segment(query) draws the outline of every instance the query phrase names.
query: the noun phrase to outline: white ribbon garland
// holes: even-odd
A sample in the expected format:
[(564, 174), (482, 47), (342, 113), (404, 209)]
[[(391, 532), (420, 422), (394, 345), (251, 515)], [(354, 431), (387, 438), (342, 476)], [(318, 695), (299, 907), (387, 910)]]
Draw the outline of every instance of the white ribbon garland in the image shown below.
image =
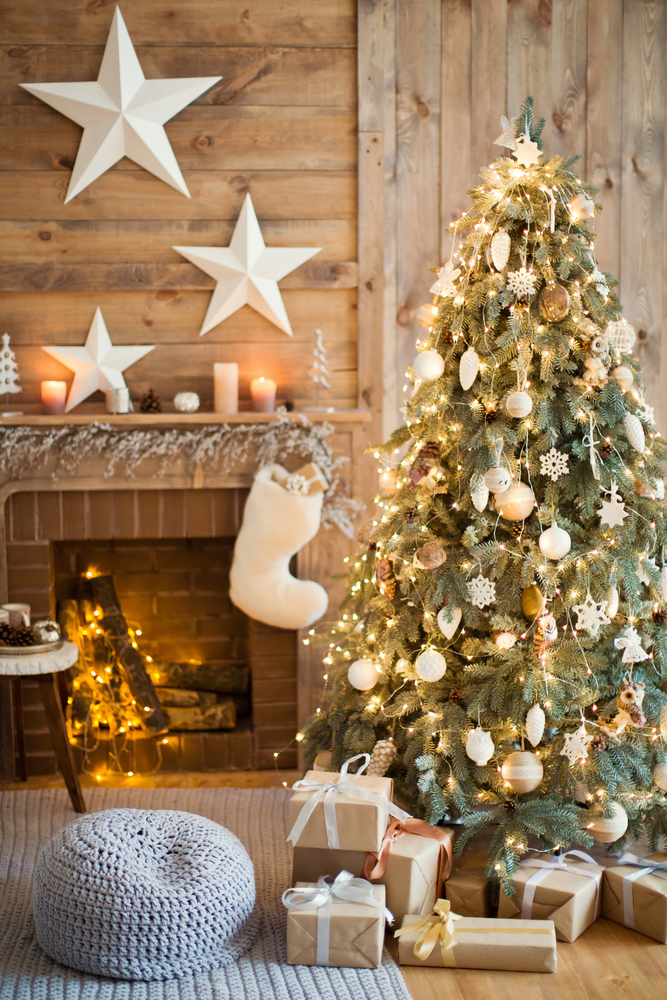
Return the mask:
[(667, 861), (659, 862), (654, 862), (649, 859), (638, 857), (628, 852), (622, 854), (617, 861), (617, 865), (639, 866), (638, 871), (622, 876), (623, 890), (624, 920), (625, 926), (631, 929), (635, 929), (633, 893), (633, 882), (645, 875), (652, 875), (667, 880)]
[(317, 909), (317, 929), (316, 962), (317, 966), (329, 966), (330, 918), (334, 898), (358, 904), (368, 905), (380, 910), (390, 925), (394, 922), (393, 914), (373, 894), (373, 886), (367, 880), (353, 876), (350, 872), (342, 871), (333, 882), (328, 881), (332, 876), (319, 876), (317, 887), (289, 888), (283, 893), (282, 901), (287, 909), (304, 912)]
[(589, 447), (589, 459), (593, 475), (596, 481), (600, 481), (600, 472), (597, 465), (597, 460), (603, 462), (595, 446), (601, 442), (594, 439), (594, 431), (598, 428), (590, 412), (590, 428), (588, 433), (583, 436), (582, 443), (585, 447)]
[(565, 858), (575, 856), (584, 861), (598, 867), (594, 859), (585, 853), (577, 850), (571, 850), (561, 855), (555, 856), (549, 860), (543, 860), (539, 858), (531, 858), (520, 861), (521, 866), (539, 868), (537, 872), (529, 878), (525, 884), (521, 912), (521, 919), (531, 919), (532, 909), (535, 893), (538, 885), (553, 871), (566, 870), (571, 874), (596, 879), (596, 887), (595, 913), (597, 918), (600, 899), (600, 892), (602, 872), (595, 873), (568, 866)]
[[(287, 842), (291, 842), (296, 845), (308, 821), (319, 803), (323, 803), (328, 846), (332, 850), (340, 850), (335, 804), (338, 794), (356, 798), (377, 806), (384, 812), (383, 829), (387, 826), (389, 814), (403, 823), (410, 816), (404, 810), (388, 801), (386, 796), (356, 784), (370, 762), (370, 754), (364, 753), (350, 758), (343, 764), (337, 781), (318, 782), (310, 779), (300, 779), (292, 785), (293, 790), (312, 792), (304, 804), (287, 838)], [(362, 758), (366, 759), (355, 775), (347, 775), (349, 765)]]

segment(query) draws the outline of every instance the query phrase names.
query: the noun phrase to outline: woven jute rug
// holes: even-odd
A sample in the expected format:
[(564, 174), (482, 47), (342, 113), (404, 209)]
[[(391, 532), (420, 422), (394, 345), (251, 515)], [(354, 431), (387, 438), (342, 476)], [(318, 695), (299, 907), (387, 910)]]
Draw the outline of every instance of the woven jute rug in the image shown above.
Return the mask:
[(118, 807), (183, 810), (205, 816), (232, 830), (242, 841), (254, 863), (262, 928), (258, 943), (239, 962), (215, 972), (186, 979), (149, 983), (121, 981), (83, 974), (57, 964), (42, 952), (34, 936), (31, 899), (33, 866), (41, 846), (75, 818), (64, 790), (0, 792), (0, 1000), (213, 1000), (392, 1000), (411, 1000), (398, 968), (385, 950), (382, 966), (377, 970), (331, 969), (287, 965), (285, 947), (285, 911), (280, 897), (291, 881), (291, 848), (285, 843), (287, 790), (279, 789), (95, 789), (85, 792), (89, 812)]

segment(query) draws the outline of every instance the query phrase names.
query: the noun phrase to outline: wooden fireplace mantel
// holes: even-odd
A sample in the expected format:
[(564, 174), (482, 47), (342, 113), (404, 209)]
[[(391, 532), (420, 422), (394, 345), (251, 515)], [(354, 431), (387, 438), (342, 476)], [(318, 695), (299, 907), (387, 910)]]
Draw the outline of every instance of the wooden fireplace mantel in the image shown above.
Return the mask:
[(286, 418), (295, 422), (299, 421), (304, 417), (314, 423), (328, 422), (335, 425), (346, 424), (364, 424), (372, 419), (370, 411), (357, 409), (355, 410), (340, 410), (330, 413), (323, 411), (292, 412), (285, 414), (245, 412), (226, 415), (208, 412), (198, 412), (190, 414), (174, 412), (152, 413), (109, 414), (104, 411), (96, 412), (59, 415), (46, 415), (39, 413), (28, 413), (7, 417), (0, 417), (0, 426), (52, 426), (85, 425), (99, 422), (115, 426), (133, 428), (145, 426), (179, 426), (270, 423)]

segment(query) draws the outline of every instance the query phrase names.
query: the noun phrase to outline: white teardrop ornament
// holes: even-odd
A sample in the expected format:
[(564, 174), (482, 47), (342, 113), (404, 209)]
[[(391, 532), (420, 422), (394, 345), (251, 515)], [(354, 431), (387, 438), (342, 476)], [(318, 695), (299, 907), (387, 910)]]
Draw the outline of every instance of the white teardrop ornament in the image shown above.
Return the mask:
[(544, 732), (546, 718), (543, 710), (540, 705), (536, 703), (528, 712), (526, 718), (526, 730), (527, 738), (533, 746), (538, 746)]
[(466, 754), (479, 766), (485, 766), (493, 753), (495, 748), (489, 732), (485, 731), (479, 726), (469, 732), (466, 742)]
[(484, 476), (484, 482), (491, 493), (505, 492), (509, 487), (511, 482), (511, 474), (507, 469), (501, 466), (494, 466), (488, 470)]
[(489, 490), (482, 479), (480, 479), (475, 487), (471, 492), (471, 496), (473, 504), (478, 512), (484, 511), (487, 505), (489, 498)]
[(508, 262), (511, 246), (511, 240), (508, 233), (502, 230), (495, 233), (491, 241), (491, 253), (494, 266), (498, 271), (502, 271)]
[[(446, 638), (450, 640), (452, 639), (461, 620), (462, 616), (462, 611), (459, 607), (448, 609), (446, 606), (437, 613), (437, 623), (441, 631)], [(446, 614), (449, 609), (449, 615)]]
[(434, 381), (442, 375), (445, 366), (444, 360), (437, 350), (431, 349), (417, 355), (413, 363), (413, 367), (415, 374), (421, 381), (428, 382)]
[(524, 391), (519, 390), (509, 395), (505, 404), (507, 410), (510, 415), (517, 418), (522, 418), (528, 415), (533, 410), (533, 401), (529, 394)]
[(471, 346), (462, 356), (460, 360), (459, 375), (462, 388), (467, 391), (473, 385), (478, 373), (480, 361), (478, 354)]
[(610, 585), (606, 593), (607, 606), (604, 613), (611, 619), (615, 617), (618, 611), (619, 601), (619, 596), (617, 588), (613, 585)]
[(644, 430), (639, 420), (635, 414), (627, 413), (623, 421), (623, 424), (627, 438), (632, 447), (641, 454), (644, 452), (645, 444)]
[(571, 546), (571, 539), (570, 534), (555, 523), (542, 533), (539, 538), (539, 545), (540, 549), (546, 558), (554, 560), (562, 559), (570, 550)]

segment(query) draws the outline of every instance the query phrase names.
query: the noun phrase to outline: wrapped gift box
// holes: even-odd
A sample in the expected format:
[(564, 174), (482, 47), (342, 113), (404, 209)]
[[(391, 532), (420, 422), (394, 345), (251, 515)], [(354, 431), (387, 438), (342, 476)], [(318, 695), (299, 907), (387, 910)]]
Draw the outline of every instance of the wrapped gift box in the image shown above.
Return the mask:
[[(667, 877), (667, 854), (659, 853), (640, 858), (626, 853), (620, 857), (617, 866), (605, 868), (602, 897), (602, 915), (665, 944), (667, 943)], [(661, 864), (665, 866), (651, 871), (652, 866)], [(662, 872), (662, 877), (656, 872)]]
[[(501, 887), (498, 918), (515, 918), (539, 920), (551, 919), (554, 923), (558, 940), (573, 942), (600, 916), (601, 884), (604, 869), (582, 852), (574, 851), (546, 862), (543, 855), (528, 855), (512, 878), (517, 893), (509, 898)], [(579, 859), (572, 861), (572, 855)], [(541, 867), (534, 867), (536, 861)]]
[[(399, 938), (399, 964), (451, 968), (487, 970), (506, 970), (530, 972), (555, 972), (557, 964), (557, 948), (554, 924), (549, 920), (521, 920), (461, 917), (453, 923), (453, 945), (442, 950), (440, 939), (436, 940), (430, 953), (421, 958), (414, 952), (424, 931), (422, 917), (407, 915), (401, 926), (408, 929)], [(440, 921), (440, 917), (425, 918), (433, 923)]]
[[(375, 885), (370, 887), (376, 906), (344, 899), (332, 896), (328, 914), (323, 913), (324, 907), (313, 907), (301, 909), (288, 909), (287, 924), (287, 963), (294, 965), (323, 965), (341, 968), (377, 968), (381, 962), (385, 930), (385, 886)], [(322, 923), (323, 916), (328, 922), (328, 949), (326, 961), (318, 961), (318, 935), (323, 934)], [(317, 883), (299, 882), (294, 889), (317, 889)]]
[(445, 884), (446, 899), (450, 901), (452, 909), (455, 913), (465, 917), (488, 918), (495, 915), (495, 909), (491, 900), (491, 881), (482, 869), (464, 868), (451, 875)]

